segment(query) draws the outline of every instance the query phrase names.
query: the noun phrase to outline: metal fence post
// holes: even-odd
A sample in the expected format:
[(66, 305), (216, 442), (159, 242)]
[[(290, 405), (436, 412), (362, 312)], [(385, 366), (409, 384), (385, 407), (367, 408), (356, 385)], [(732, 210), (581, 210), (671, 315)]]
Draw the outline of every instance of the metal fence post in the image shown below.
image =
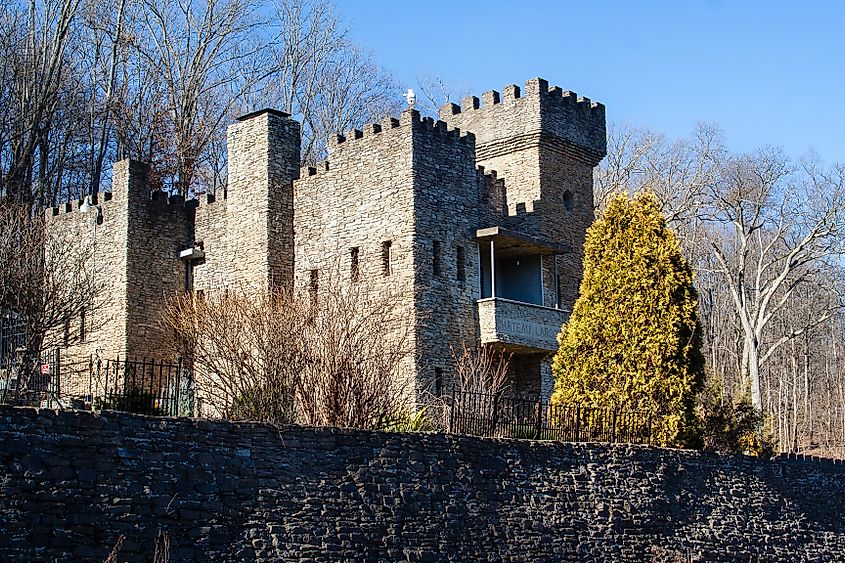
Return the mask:
[(492, 426), (490, 436), (494, 438), (497, 425), (498, 412), (499, 394), (495, 393), (493, 398), (492, 419)]
[(175, 386), (172, 399), (174, 416), (180, 416), (181, 414), (180, 410), (181, 406), (181, 382), (182, 360), (181, 356), (178, 360), (176, 369)]
[(454, 433), (454, 421), (455, 399), (455, 387), (453, 384), (452, 389), (451, 398), (449, 406), (448, 433)]
[(612, 421), (611, 438), (611, 442), (614, 443), (616, 442), (616, 435), (617, 413), (617, 407), (613, 405), (612, 410)]
[(580, 430), (581, 418), (581, 405), (579, 404), (576, 408), (576, 415), (575, 434), (574, 441), (579, 442), (581, 441), (581, 434)]

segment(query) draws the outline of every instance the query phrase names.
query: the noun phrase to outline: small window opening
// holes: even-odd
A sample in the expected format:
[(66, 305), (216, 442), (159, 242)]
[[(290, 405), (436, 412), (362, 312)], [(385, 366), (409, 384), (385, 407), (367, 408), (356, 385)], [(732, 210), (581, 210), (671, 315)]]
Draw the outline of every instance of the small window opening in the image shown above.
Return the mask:
[(70, 319), (66, 319), (64, 325), (64, 333), (63, 338), (65, 347), (69, 346), (70, 340)]
[(434, 392), (437, 397), (442, 397), (444, 389), (443, 382), (443, 369), (438, 367), (439, 368), (435, 368), (434, 387)]
[(309, 292), (312, 306), (316, 305), (317, 298), (319, 286), (319, 271), (313, 268), (310, 272)]
[(391, 275), (391, 251), (392, 241), (387, 240), (382, 243), (382, 257), (383, 275), (387, 276)]
[(457, 246), (457, 280), (463, 283), (466, 279), (466, 259), (465, 250), (463, 246)]
[(354, 247), (350, 249), (350, 277), (353, 282), (358, 282), (360, 273), (359, 258), (359, 247)]
[(568, 211), (572, 211), (575, 205), (574, 196), (570, 190), (566, 190), (563, 195), (563, 202), (564, 208)]
[(435, 240), (433, 243), (433, 276), (440, 276), (442, 273), (442, 250), (440, 241)]
[(81, 342), (85, 342), (87, 334), (86, 333), (86, 312), (84, 308), (80, 312), (80, 329), (79, 333)]

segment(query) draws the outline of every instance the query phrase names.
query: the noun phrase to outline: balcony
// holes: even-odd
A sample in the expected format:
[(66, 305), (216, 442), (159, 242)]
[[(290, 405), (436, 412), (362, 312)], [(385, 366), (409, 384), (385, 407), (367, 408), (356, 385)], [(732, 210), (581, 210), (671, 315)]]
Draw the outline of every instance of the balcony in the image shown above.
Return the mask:
[(569, 314), (560, 308), (558, 293), (558, 277), (556, 256), (569, 251), (567, 247), (543, 241), (497, 227), (477, 230), (480, 258), (481, 298), (477, 303), (481, 342), (502, 344), (511, 351), (521, 353), (552, 352), (558, 348), (556, 337)]
[(500, 343), (516, 352), (552, 352), (558, 350), (557, 335), (570, 315), (567, 311), (497, 297), (482, 299), (477, 302), (481, 343)]

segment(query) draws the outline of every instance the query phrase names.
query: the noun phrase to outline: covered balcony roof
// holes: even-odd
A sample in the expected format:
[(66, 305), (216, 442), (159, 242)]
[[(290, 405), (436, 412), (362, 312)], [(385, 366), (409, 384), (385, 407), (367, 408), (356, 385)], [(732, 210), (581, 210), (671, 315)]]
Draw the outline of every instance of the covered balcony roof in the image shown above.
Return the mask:
[(497, 226), (476, 230), (476, 236), (479, 241), (494, 241), (496, 254), (502, 257), (532, 255), (549, 255), (564, 254), (572, 252), (571, 246), (538, 239)]

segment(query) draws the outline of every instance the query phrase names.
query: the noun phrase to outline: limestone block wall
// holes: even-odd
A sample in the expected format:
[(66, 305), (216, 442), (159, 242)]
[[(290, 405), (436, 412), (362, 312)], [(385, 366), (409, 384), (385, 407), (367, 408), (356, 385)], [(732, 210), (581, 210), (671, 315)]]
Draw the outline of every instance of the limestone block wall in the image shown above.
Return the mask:
[[(569, 244), (573, 252), (556, 258), (561, 306), (570, 310), (576, 297), (581, 274), (581, 251), (585, 229), (592, 221), (592, 169), (606, 154), (605, 106), (558, 87), (550, 87), (547, 81), (536, 77), (526, 82), (524, 90), (515, 85), (506, 86), (502, 94), (495, 91), (486, 92), (480, 101), (477, 97), (466, 97), (461, 107), (449, 103), (441, 109), (441, 118), (453, 126), (473, 132), (477, 140), (477, 163), (495, 171), (504, 182), (506, 216), (502, 220), (502, 225), (542, 239)], [(543, 260), (547, 294), (554, 290), (552, 257)]]
[[(46, 210), (47, 236), (58, 238), (72, 256), (70, 260), (75, 261), (88, 256), (84, 265), (92, 274), (97, 293), (90, 296), (90, 307), (86, 307), (83, 332), (83, 318), (75, 319), (66, 327), (60, 327), (48, 337), (47, 347), (60, 347), (63, 366), (62, 392), (77, 396), (84, 396), (90, 394), (87, 364), (92, 355), (100, 354), (106, 357), (126, 354), (127, 291), (127, 238), (128, 206), (126, 190), (118, 190), (114, 193), (99, 194), (89, 212), (81, 213), (80, 202), (69, 203)], [(128, 183), (129, 161), (115, 164), (113, 180), (115, 187)]]
[(82, 318), (68, 326), (67, 346), (62, 329), (51, 340), (62, 349), (62, 394), (82, 397), (91, 393), (87, 362), (92, 356), (107, 359), (134, 357), (169, 359), (174, 355), (166, 329), (162, 326), (160, 314), (167, 297), (184, 290), (184, 266), (179, 262), (178, 252), (190, 242), (193, 225), (193, 208), (180, 197), (169, 197), (161, 191), (151, 192), (147, 178), (148, 166), (140, 162), (125, 159), (114, 164), (112, 192), (96, 194), (87, 213), (80, 212), (80, 202), (73, 202), (47, 210), (48, 233), (66, 241), (68, 252), (90, 256), (88, 266), (99, 290), (88, 298), (91, 304), (85, 315), (83, 336)]
[(415, 227), (413, 153), (420, 117), (417, 112), (406, 111), (397, 119), (389, 119), (335, 137), (330, 145), (329, 160), (303, 170), (294, 186), (295, 285), (299, 290), (314, 290), (319, 297), (330, 286), (357, 293), (362, 303), (370, 295), (377, 295), (376, 302), (382, 302), (387, 295), (394, 304), (396, 315), (407, 328), (387, 327), (406, 340), (410, 350), (406, 368), (402, 370), (412, 390), (415, 382), (417, 346), (413, 331), (421, 313), (415, 306)]
[[(414, 203), (414, 284), (416, 291), (416, 307), (425, 317), (417, 326), (417, 338), (421, 356), (417, 369), (418, 390), (434, 393), (443, 392), (450, 387), (449, 377), (454, 374), (454, 355), (460, 351), (462, 341), (472, 348), (479, 338), (475, 302), (480, 296), (480, 275), (479, 256), (475, 234), (485, 207), (495, 203), (495, 192), (489, 193), (487, 183), (496, 179), (484, 177), (476, 168), (474, 136), (458, 130), (448, 130), (445, 122), (425, 119), (414, 121), (413, 156)], [(444, 375), (437, 384), (437, 369)]]
[(63, 412), (1, 406), (0, 411), (0, 559), (12, 561), (104, 560), (123, 535), (119, 561), (151, 561), (156, 536), (167, 532), (171, 561), (476, 561), (837, 561), (845, 551), (845, 467), (842, 462), (796, 459), (759, 460), (752, 458), (639, 446), (498, 440), (439, 434), (392, 434), (328, 428), (280, 427), (263, 424), (183, 419), (159, 419), (115, 413)]
[(126, 356), (133, 359), (175, 360), (178, 354), (170, 332), (162, 322), (162, 314), (169, 300), (183, 293), (187, 290), (185, 264), (179, 260), (179, 252), (188, 247), (193, 239), (194, 201), (187, 204), (182, 196), (169, 196), (161, 191), (150, 191), (144, 176), (147, 166), (133, 161), (129, 165), (138, 173), (138, 181), (130, 183), (127, 232), (126, 263), (127, 271)]
[(242, 117), (229, 127), (227, 141), (229, 159), (227, 189), (221, 193), (201, 198), (196, 213), (195, 241), (204, 248), (205, 258), (194, 267), (193, 287), (205, 291), (221, 289), (266, 290), (271, 283), (289, 287), (293, 278), (293, 181), (299, 174), (300, 125), (286, 114), (272, 110), (263, 110)]

